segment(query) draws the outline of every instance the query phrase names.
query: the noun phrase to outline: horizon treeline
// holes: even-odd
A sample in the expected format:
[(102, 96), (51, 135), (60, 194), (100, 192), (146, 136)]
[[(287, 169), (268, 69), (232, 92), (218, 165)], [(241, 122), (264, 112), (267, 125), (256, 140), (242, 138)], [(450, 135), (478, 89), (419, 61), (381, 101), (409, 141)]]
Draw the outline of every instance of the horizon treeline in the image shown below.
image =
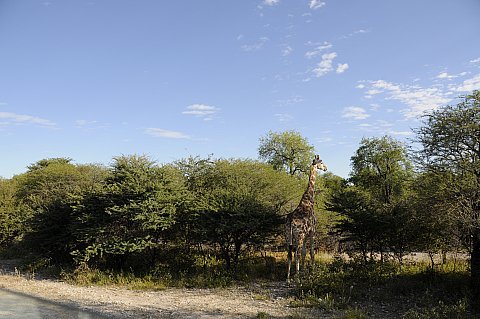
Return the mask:
[[(9, 179), (0, 179), (0, 249), (5, 254), (27, 256), (54, 264), (80, 265), (102, 269), (126, 269), (146, 273), (161, 267), (184, 271), (213, 264), (235, 271), (242, 261), (266, 251), (282, 249), (284, 216), (296, 207), (307, 184), (307, 172), (314, 155), (314, 148), (297, 131), (270, 132), (260, 139), (259, 160), (191, 157), (160, 166), (145, 155), (127, 155), (114, 157), (111, 165), (73, 164), (71, 159), (61, 158), (43, 159), (29, 166), (26, 172)], [(317, 180), (316, 212), (317, 220), (317, 249), (348, 253), (364, 263), (379, 257), (382, 261), (393, 257), (401, 263), (406, 254), (416, 251), (432, 253), (462, 251), (470, 254), (472, 279), (476, 288), (480, 286), (480, 94), (477, 90), (456, 105), (440, 108), (424, 118), (423, 126), (414, 132), (417, 150), (389, 136), (363, 138), (351, 159), (352, 172), (347, 180), (331, 173), (321, 174)]]

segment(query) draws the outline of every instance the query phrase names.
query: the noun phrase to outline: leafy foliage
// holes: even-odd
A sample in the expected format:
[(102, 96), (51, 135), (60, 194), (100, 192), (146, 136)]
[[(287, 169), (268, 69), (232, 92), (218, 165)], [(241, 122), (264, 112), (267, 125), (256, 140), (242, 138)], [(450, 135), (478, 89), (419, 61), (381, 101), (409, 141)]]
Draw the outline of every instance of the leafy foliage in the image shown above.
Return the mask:
[[(454, 218), (463, 233), (468, 234), (466, 238), (469, 242), (471, 257), (471, 269), (472, 281), (477, 301), (480, 297), (480, 91), (475, 91), (470, 95), (465, 96), (463, 100), (456, 105), (443, 107), (426, 116), (424, 124), (417, 132), (417, 140), (421, 146), (418, 155), (425, 170), (447, 177), (444, 195), (450, 200), (446, 202), (443, 201), (442, 210)], [(480, 309), (480, 305), (476, 306)]]
[(284, 212), (291, 198), (292, 190), (298, 189), (298, 184), (296, 179), (282, 172), (277, 172), (269, 165), (249, 160), (218, 160), (214, 162), (204, 161), (196, 161), (196, 170), (188, 169), (187, 182), (199, 203), (196, 211), (190, 211), (190, 218), (197, 226), (197, 233), (193, 236), (198, 242), (213, 245), (218, 247), (227, 267), (236, 266), (240, 256), (245, 249), (262, 246), (279, 233), (279, 227), (283, 220), (279, 213)]
[(10, 180), (0, 179), (0, 248), (6, 248), (12, 245), (25, 231), (25, 223), (28, 216), (23, 206), (19, 204), (16, 198), (16, 190), (17, 186), (15, 180)]
[(416, 229), (413, 212), (407, 199), (410, 192), (410, 186), (413, 176), (413, 172), (404, 145), (387, 136), (380, 138), (363, 139), (352, 160), (351, 182), (337, 192), (332, 198), (329, 209), (337, 212), (346, 217), (338, 225), (339, 231), (344, 235), (346, 240), (354, 244), (356, 249), (360, 249), (364, 261), (367, 262), (367, 252), (372, 255), (375, 251), (383, 255), (387, 249), (393, 252), (401, 261), (405, 253), (415, 245)]
[(303, 173), (307, 173), (312, 159), (314, 156), (314, 149), (302, 135), (295, 131), (286, 131), (280, 133), (270, 132), (264, 137), (260, 138), (260, 145), (258, 149), (260, 158), (265, 160), (277, 170), (283, 170), (292, 175), (298, 175)]
[(169, 167), (159, 167), (147, 158), (143, 156), (124, 156), (115, 158), (109, 174), (103, 183), (79, 195), (76, 199), (77, 203), (74, 208), (77, 223), (75, 233), (78, 242), (83, 244), (77, 246), (74, 252), (78, 259), (87, 262), (93, 259), (104, 262), (113, 262), (114, 266), (121, 267), (130, 254), (145, 251), (150, 248), (154, 248), (160, 245), (162, 232), (173, 224), (177, 207), (181, 201), (184, 189), (182, 179), (175, 170)]
[(26, 224), (27, 228), (25, 239), (27, 245), (33, 253), (46, 257), (52, 258), (58, 262), (68, 260), (71, 246), (74, 240), (72, 236), (72, 226), (73, 221), (70, 195), (79, 192), (88, 182), (86, 174), (82, 174), (80, 170), (67, 159), (40, 160), (37, 164), (32, 165), (27, 173), (15, 178), (18, 183), (17, 196), (19, 202), (24, 205), (29, 216)]

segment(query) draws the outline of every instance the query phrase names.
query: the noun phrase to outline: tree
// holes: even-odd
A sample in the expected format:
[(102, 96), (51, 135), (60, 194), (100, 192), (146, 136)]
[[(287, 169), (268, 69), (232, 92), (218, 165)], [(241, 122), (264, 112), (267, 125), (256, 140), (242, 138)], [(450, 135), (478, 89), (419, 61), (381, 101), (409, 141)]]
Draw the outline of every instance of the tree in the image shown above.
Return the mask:
[[(428, 253), (432, 261), (432, 270), (434, 266), (433, 255), (436, 253), (441, 253), (445, 256), (445, 252), (462, 249), (462, 242), (469, 243), (469, 236), (462, 231), (457, 219), (450, 215), (448, 211), (449, 203), (456, 200), (451, 195), (449, 183), (451, 179), (452, 174), (446, 171), (442, 173), (440, 172), (424, 171), (416, 176), (412, 187), (413, 191), (410, 200), (416, 215), (416, 228), (418, 229), (416, 242), (418, 251), (423, 251)], [(469, 249), (468, 243), (466, 248)]]
[(76, 221), (75, 233), (78, 243), (73, 252), (78, 261), (89, 262), (101, 262), (116, 268), (122, 268), (128, 257), (135, 253), (144, 253), (151, 249), (155, 249), (160, 246), (162, 233), (174, 223), (174, 218), (178, 205), (182, 200), (184, 188), (183, 180), (177, 171), (168, 166), (160, 167), (146, 157), (133, 155), (116, 157), (105, 182), (77, 196), (74, 210)]
[(400, 142), (388, 136), (378, 138), (363, 138), (355, 154), (351, 159), (352, 166), (351, 181), (356, 185), (360, 186), (369, 191), (376, 200), (388, 204), (405, 193), (407, 184), (412, 176), (412, 168), (408, 158), (405, 146)]
[(338, 212), (343, 217), (336, 226), (336, 228), (343, 238), (343, 241), (351, 243), (354, 251), (360, 251), (363, 261), (367, 263), (368, 254), (375, 250), (378, 246), (379, 236), (382, 232), (383, 226), (377, 215), (377, 211), (373, 205), (369, 193), (352, 185), (344, 185), (344, 187), (335, 191), (328, 204), (328, 209), (334, 212)]
[(189, 170), (188, 183), (197, 197), (204, 197), (197, 205), (198, 210), (190, 214), (193, 227), (190, 231), (199, 242), (218, 248), (221, 257), (224, 261), (227, 269), (236, 268), (242, 254), (252, 247), (260, 247), (272, 240), (280, 233), (280, 226), (283, 222), (282, 215), (286, 210), (291, 199), (300, 193), (297, 179), (283, 172), (275, 171), (270, 165), (250, 160), (219, 160), (206, 162), (197, 160), (194, 164), (195, 170)]
[(358, 246), (361, 248), (364, 259), (366, 259), (366, 251), (383, 253), (388, 247), (401, 262), (405, 253), (411, 246), (415, 228), (413, 221), (412, 210), (407, 201), (411, 181), (414, 174), (404, 145), (388, 136), (379, 138), (363, 138), (355, 154), (351, 159), (352, 164), (351, 181), (354, 185), (342, 190), (333, 197), (330, 208), (347, 217), (338, 226), (339, 230)]
[(299, 133), (295, 131), (286, 131), (280, 133), (270, 132), (264, 137), (260, 137), (260, 145), (258, 149), (260, 158), (272, 165), (277, 170), (283, 170), (292, 175), (297, 175), (303, 173), (307, 173), (313, 157), (314, 157), (314, 147), (309, 144), (307, 140)]
[(29, 215), (27, 222), (27, 230), (24, 241), (33, 254), (38, 254), (44, 257), (51, 258), (56, 262), (64, 262), (70, 259), (69, 251), (73, 242), (72, 231), (72, 210), (70, 205), (71, 195), (81, 190), (88, 182), (75, 165), (71, 164), (69, 159), (44, 159), (30, 166), (27, 172), (14, 178), (19, 185), (16, 194), (19, 205), (26, 205), (26, 210)]
[(16, 198), (17, 182), (13, 179), (0, 179), (0, 249), (4, 249), (8, 247), (24, 233), (25, 229), (25, 222), (28, 216), (24, 206), (23, 208), (18, 202)]
[(425, 169), (433, 173), (442, 174), (448, 173), (449, 178), (447, 181), (449, 186), (447, 194), (450, 199), (445, 209), (456, 218), (463, 231), (469, 234), (471, 262), (471, 273), (472, 283), (477, 300), (480, 295), (480, 91), (475, 91), (471, 94), (463, 97), (462, 101), (455, 105), (448, 105), (440, 108), (425, 116), (424, 124), (416, 131), (418, 143), (422, 146), (418, 154)]

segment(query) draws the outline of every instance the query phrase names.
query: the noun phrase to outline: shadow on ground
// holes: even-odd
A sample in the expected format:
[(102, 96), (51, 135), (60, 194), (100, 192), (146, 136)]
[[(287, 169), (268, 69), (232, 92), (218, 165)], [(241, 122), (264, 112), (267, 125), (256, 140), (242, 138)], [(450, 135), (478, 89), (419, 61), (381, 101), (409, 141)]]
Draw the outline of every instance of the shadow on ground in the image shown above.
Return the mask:
[(86, 311), (80, 310), (73, 307), (56, 303), (38, 298), (15, 292), (12, 292), (4, 289), (0, 289), (0, 318), (17, 319), (98, 319), (106, 319), (106, 317)]

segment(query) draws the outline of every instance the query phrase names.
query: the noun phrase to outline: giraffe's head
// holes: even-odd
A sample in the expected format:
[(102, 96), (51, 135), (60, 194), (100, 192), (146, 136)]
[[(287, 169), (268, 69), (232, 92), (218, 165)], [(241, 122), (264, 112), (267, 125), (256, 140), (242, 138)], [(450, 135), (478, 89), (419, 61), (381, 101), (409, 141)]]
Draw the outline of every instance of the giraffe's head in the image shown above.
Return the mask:
[(327, 167), (322, 160), (321, 160), (319, 155), (316, 155), (312, 163), (313, 167), (314, 165), (316, 169), (320, 170), (327, 171)]

